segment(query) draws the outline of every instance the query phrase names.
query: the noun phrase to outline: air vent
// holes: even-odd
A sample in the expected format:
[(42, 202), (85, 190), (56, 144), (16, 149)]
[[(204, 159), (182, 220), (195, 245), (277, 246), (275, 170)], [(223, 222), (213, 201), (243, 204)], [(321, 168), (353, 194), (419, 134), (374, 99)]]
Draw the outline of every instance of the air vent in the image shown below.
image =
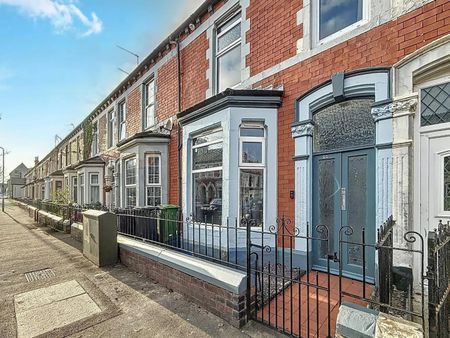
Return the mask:
[(34, 271), (33, 271), (25, 273), (25, 276), (28, 282), (31, 282), (39, 280), (51, 278), (56, 276), (53, 270), (49, 268), (48, 268), (40, 270)]

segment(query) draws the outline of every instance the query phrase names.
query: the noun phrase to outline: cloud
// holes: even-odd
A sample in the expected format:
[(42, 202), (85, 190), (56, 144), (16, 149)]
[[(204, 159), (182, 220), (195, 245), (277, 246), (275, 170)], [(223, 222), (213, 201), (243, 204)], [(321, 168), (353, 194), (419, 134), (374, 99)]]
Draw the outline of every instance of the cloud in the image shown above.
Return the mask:
[(16, 8), (23, 14), (35, 19), (48, 19), (58, 32), (63, 32), (75, 27), (77, 20), (87, 29), (80, 36), (87, 36), (100, 33), (103, 27), (102, 22), (93, 11), (90, 16), (90, 17), (86, 15), (71, 1), (62, 2), (61, 0), (0, 0), (0, 5), (8, 5)]

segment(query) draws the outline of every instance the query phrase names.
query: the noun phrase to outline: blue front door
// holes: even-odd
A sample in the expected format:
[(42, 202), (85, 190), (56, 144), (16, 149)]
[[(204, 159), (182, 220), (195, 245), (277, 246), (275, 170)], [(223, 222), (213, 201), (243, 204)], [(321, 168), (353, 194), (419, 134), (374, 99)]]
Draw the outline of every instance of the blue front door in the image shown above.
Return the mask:
[[(339, 232), (342, 227), (351, 227), (352, 235), (348, 236), (343, 233), (341, 237), (343, 241), (355, 243), (362, 243), (362, 229), (365, 228), (365, 242), (372, 245), (375, 241), (375, 150), (371, 148), (325, 154), (313, 156), (313, 236), (320, 239), (323, 234), (316, 231), (316, 225), (327, 225), (329, 234), (329, 241), (313, 241), (313, 269), (326, 270), (328, 256), (337, 256), (341, 261), (342, 275), (357, 279), (362, 279), (364, 267), (367, 281), (373, 281), (374, 275), (374, 249), (370, 247), (365, 247), (365, 264), (363, 264), (363, 246), (356, 244), (340, 243)], [(331, 272), (338, 273), (339, 269), (339, 262), (329, 261)]]

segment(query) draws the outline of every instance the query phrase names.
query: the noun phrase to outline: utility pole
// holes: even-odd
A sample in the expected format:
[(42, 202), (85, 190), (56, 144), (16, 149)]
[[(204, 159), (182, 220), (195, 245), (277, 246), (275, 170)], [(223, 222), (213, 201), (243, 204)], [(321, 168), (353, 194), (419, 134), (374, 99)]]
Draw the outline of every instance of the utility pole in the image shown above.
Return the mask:
[(2, 151), (2, 212), (4, 212), (5, 196), (4, 176), (5, 170), (5, 149), (2, 147), (0, 147), (0, 148)]

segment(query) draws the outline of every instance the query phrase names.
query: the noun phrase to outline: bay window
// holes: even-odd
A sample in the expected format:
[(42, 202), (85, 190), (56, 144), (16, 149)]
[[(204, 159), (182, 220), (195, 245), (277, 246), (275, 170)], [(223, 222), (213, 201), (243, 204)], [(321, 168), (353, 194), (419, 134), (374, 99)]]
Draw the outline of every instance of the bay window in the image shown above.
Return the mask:
[(216, 82), (217, 92), (221, 92), (228, 88), (232, 88), (241, 82), (241, 13), (234, 14), (234, 16), (217, 27), (216, 44), (216, 48), (215, 52), (216, 58)]
[(125, 161), (125, 199), (126, 207), (130, 208), (136, 206), (136, 178), (137, 180), (136, 173), (137, 168), (136, 165), (136, 158), (132, 158)]
[(73, 176), (72, 179), (72, 201), (74, 201), (76, 203), (78, 201), (78, 197), (77, 193), (78, 183), (77, 176)]
[(264, 218), (264, 203), (265, 159), (265, 130), (263, 125), (258, 123), (244, 123), (240, 129), (240, 149), (239, 156), (240, 160), (239, 191), (240, 219), (245, 218), (252, 221), (252, 226), (262, 226)]
[(126, 102), (127, 101), (123, 100), (122, 101), (118, 103), (118, 135), (119, 141), (125, 140), (126, 136)]
[(156, 154), (146, 155), (146, 206), (156, 206), (161, 204), (161, 197), (162, 193), (161, 182), (161, 156)]
[(217, 224), (221, 224), (222, 218), (222, 187), (223, 183), (222, 178), (223, 151), (222, 130), (213, 130), (200, 135), (193, 139), (192, 144), (192, 171), (193, 193), (193, 209), (195, 221)]
[(79, 203), (80, 205), (84, 205), (84, 174), (80, 174), (79, 177)]
[(90, 203), (92, 204), (99, 203), (100, 201), (100, 194), (99, 175), (96, 173), (90, 173), (89, 176), (89, 182), (90, 192), (89, 190), (90, 196)]
[(155, 124), (155, 88), (154, 79), (152, 79), (143, 84), (143, 92), (144, 122), (144, 129), (149, 128)]

